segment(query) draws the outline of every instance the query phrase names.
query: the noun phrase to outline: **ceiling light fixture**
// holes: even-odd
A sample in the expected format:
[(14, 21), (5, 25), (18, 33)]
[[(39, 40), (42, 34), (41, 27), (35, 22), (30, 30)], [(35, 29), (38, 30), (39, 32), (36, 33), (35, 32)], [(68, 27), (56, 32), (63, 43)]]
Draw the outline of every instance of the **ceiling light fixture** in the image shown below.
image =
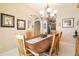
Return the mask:
[(52, 18), (53, 16), (57, 16), (56, 15), (58, 11), (59, 10), (54, 9), (53, 11), (52, 7), (51, 9), (47, 3), (47, 8), (46, 6), (45, 11), (40, 11), (41, 18), (42, 17), (44, 17), (48, 19)]

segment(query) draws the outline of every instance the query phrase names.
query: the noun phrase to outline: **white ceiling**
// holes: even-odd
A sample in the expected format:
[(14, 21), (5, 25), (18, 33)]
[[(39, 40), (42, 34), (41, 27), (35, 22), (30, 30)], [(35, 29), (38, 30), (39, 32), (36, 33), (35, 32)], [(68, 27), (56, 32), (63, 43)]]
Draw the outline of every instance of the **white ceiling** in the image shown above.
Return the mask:
[[(66, 7), (75, 7), (77, 5), (74, 3), (48, 3), (49, 7), (53, 8), (51, 9), (55, 9), (59, 10)], [(47, 5), (47, 3), (29, 3), (31, 4), (26, 4), (33, 9), (38, 12), (45, 9)]]

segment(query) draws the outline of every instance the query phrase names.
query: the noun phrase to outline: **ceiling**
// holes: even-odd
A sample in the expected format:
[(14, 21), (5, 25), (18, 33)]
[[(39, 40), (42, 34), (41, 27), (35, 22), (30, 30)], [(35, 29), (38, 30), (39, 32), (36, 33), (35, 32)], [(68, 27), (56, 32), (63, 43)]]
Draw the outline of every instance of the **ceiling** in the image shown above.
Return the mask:
[[(63, 8), (70, 7), (75, 7), (76, 5), (76, 3), (48, 3), (49, 7), (53, 8), (51, 9), (55, 9), (59, 10)], [(34, 10), (38, 12), (39, 14), (39, 10), (40, 11), (45, 9), (47, 5), (47, 3), (31, 3), (29, 4), (30, 3), (26, 4)]]

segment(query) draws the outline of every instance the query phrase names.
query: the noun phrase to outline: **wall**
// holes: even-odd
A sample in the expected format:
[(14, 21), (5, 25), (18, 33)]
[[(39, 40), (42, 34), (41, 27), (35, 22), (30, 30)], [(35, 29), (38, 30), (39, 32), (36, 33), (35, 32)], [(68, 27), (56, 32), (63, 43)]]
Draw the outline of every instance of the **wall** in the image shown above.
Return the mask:
[[(62, 31), (63, 33), (62, 41), (68, 44), (73, 45), (74, 45), (75, 41), (73, 37), (75, 29), (76, 30), (77, 29), (79, 33), (79, 26), (77, 26), (77, 21), (79, 21), (79, 9), (78, 7), (77, 9), (75, 4), (71, 4), (73, 5), (65, 6), (62, 8), (58, 10), (57, 17), (57, 24), (56, 22), (57, 26), (56, 24), (57, 31)], [(62, 19), (64, 18), (74, 18), (74, 27), (72, 28), (62, 28)]]
[[(0, 27), (0, 53), (7, 51), (14, 48), (16, 48), (16, 36), (17, 34), (24, 34), (26, 30), (17, 30), (17, 24), (16, 24), (16, 21), (17, 19), (22, 19), (27, 21), (29, 15), (31, 15), (31, 14), (35, 14), (35, 13), (33, 9), (31, 9), (32, 8), (27, 5), (27, 4), (0, 4), (0, 13), (6, 13), (6, 14), (14, 15), (15, 16), (15, 27), (13, 28)], [(27, 25), (27, 22), (26, 22), (26, 25)], [(27, 27), (27, 26), (26, 27)], [(27, 29), (27, 28), (26, 28)]]

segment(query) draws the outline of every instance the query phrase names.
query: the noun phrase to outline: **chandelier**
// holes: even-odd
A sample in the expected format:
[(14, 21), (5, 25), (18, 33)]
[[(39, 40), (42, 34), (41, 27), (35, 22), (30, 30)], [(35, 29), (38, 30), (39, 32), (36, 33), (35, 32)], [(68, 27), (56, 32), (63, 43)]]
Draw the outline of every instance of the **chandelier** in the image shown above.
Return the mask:
[(47, 18), (45, 19), (50, 20), (54, 17), (56, 17), (56, 15), (58, 11), (59, 10), (54, 9), (53, 11), (52, 7), (51, 9), (48, 4), (47, 4), (46, 8), (42, 11), (40, 11), (40, 14), (42, 18)]
[(48, 4), (47, 4), (46, 8), (42, 11), (40, 11), (40, 15), (42, 20), (44, 20), (44, 18), (47, 22), (47, 33), (49, 34), (53, 33), (52, 32), (53, 29), (55, 32), (56, 28), (56, 19), (58, 10), (51, 8), (50, 8)]

